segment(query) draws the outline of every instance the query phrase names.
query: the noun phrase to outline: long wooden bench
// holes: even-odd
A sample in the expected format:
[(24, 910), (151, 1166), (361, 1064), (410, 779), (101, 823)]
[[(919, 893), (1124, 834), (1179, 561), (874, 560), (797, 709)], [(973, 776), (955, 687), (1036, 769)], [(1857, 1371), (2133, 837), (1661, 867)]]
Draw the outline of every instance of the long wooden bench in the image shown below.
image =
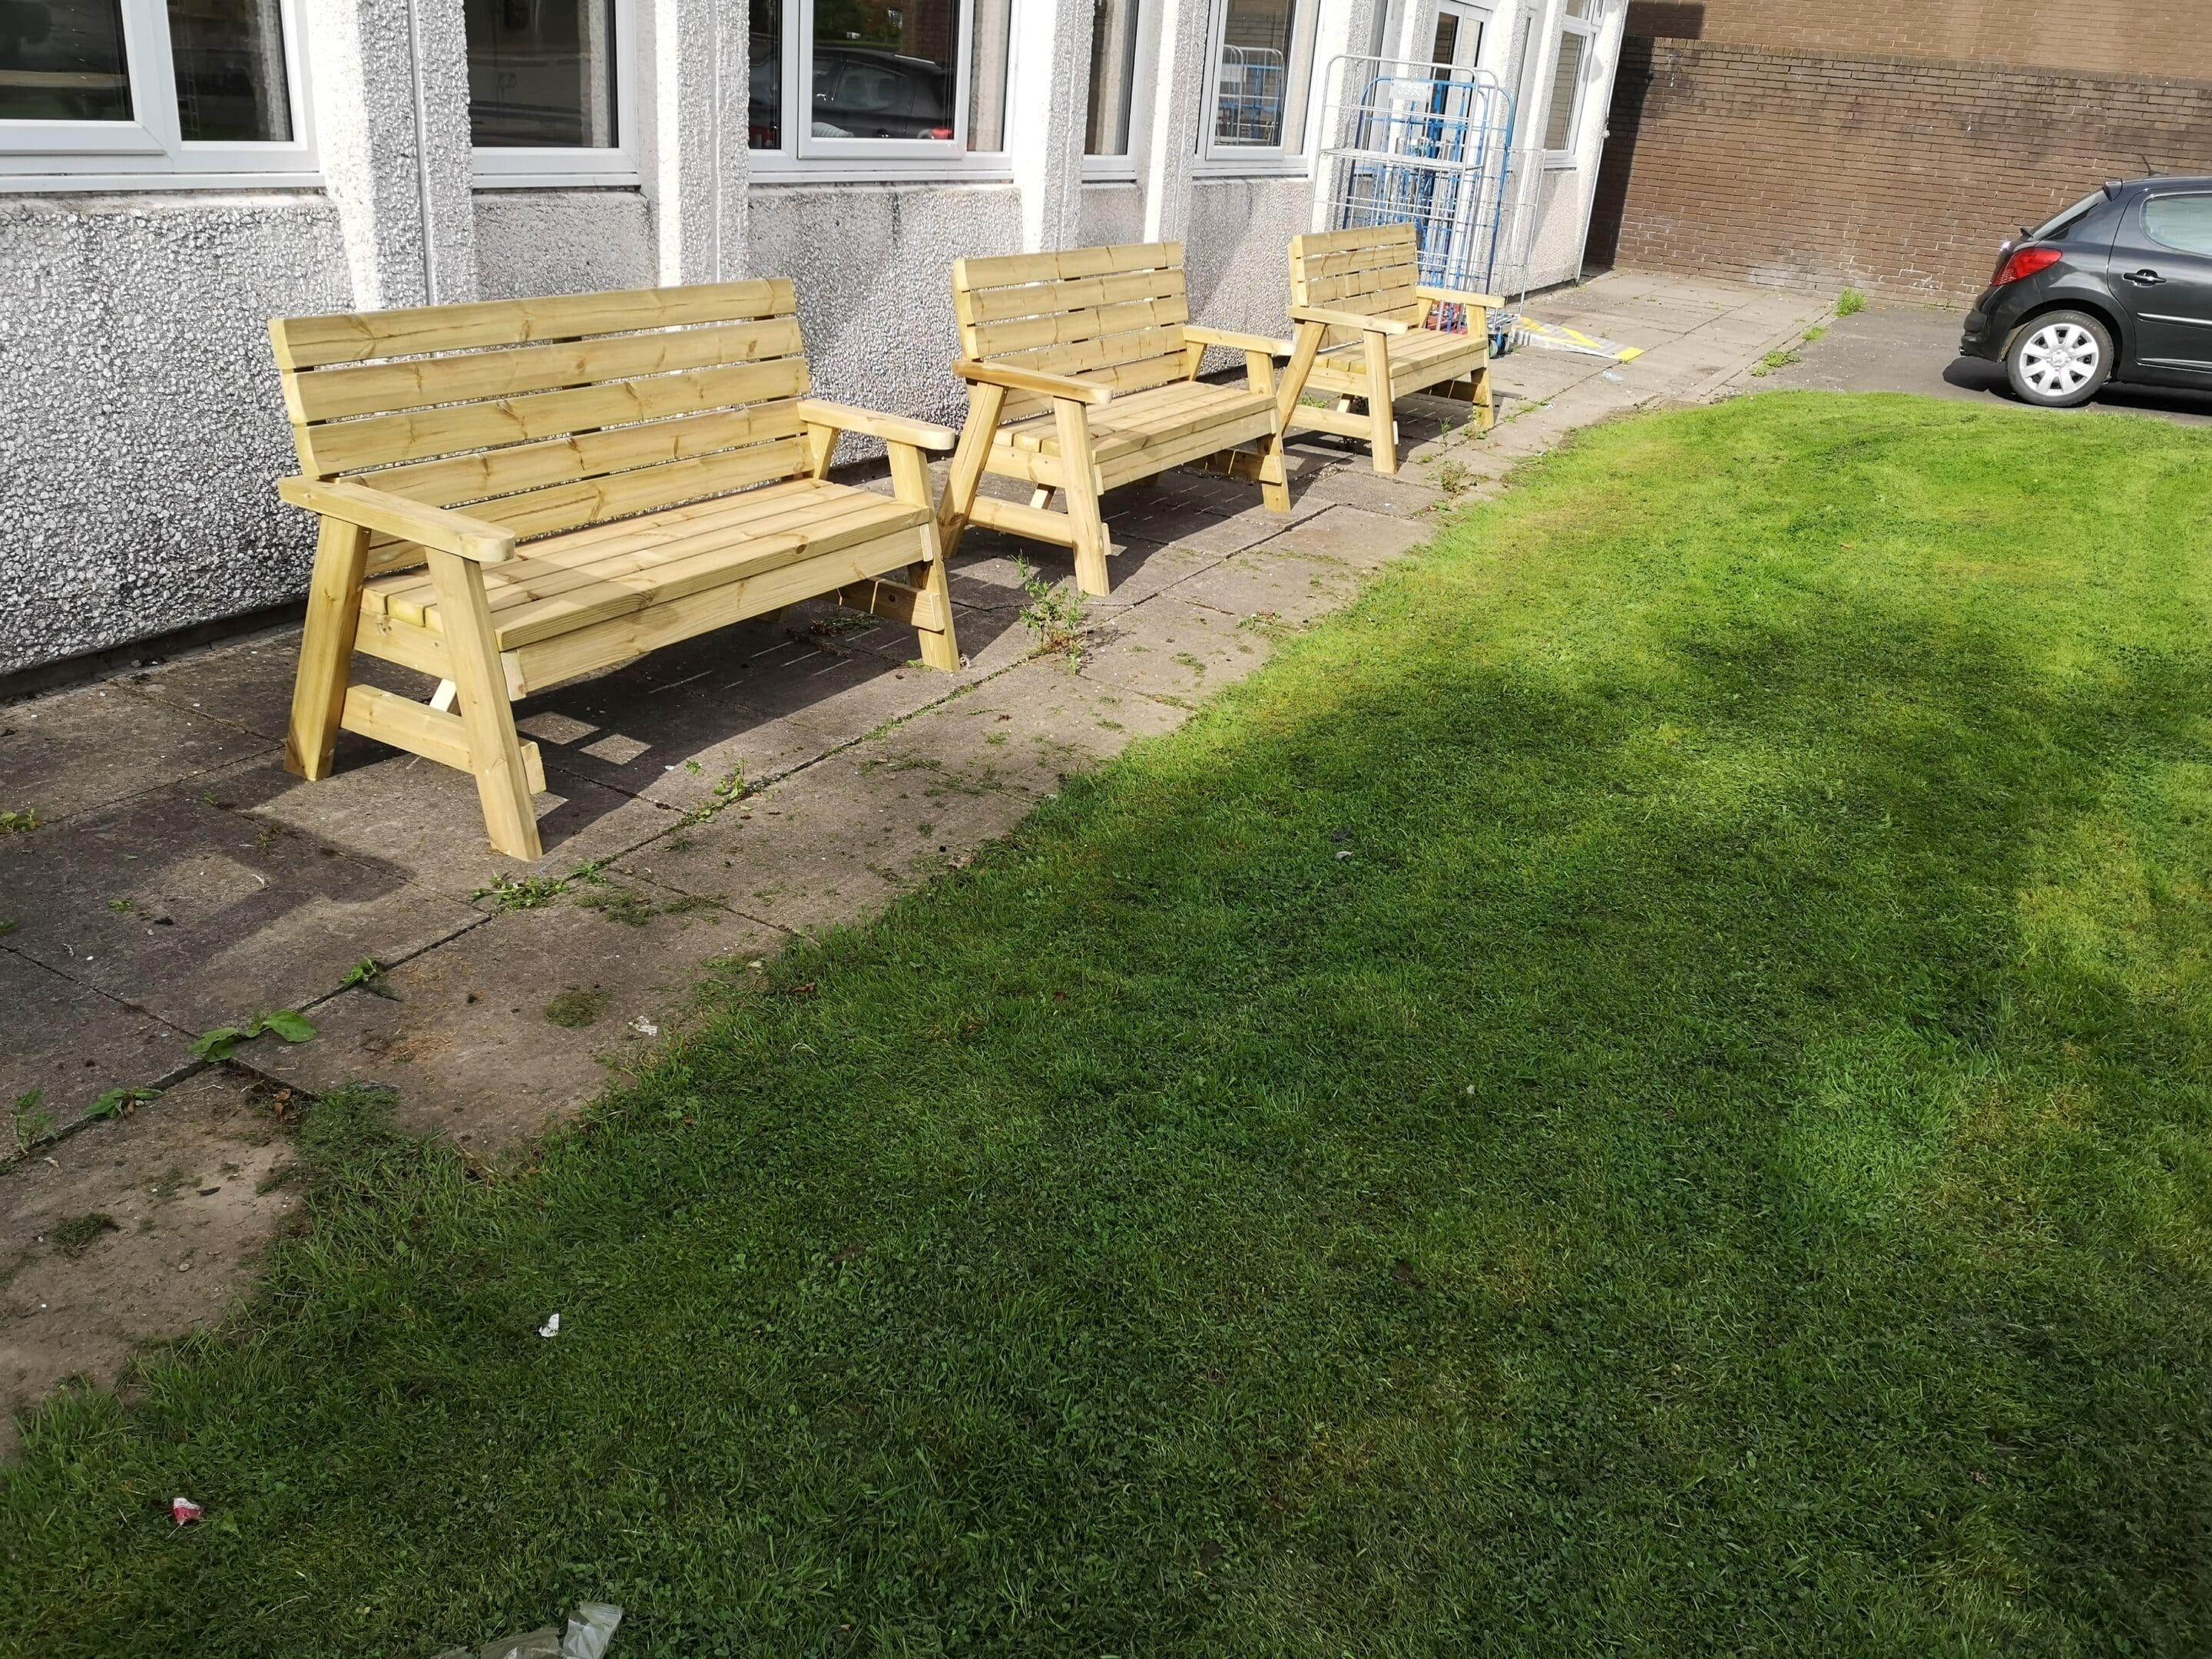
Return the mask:
[[(953, 670), (960, 663), (923, 451), (952, 447), (947, 428), (813, 399), (791, 282), (780, 279), (281, 319), (270, 326), (302, 474), (279, 482), (283, 499), (321, 516), (286, 750), (287, 769), (310, 780), (327, 776), (342, 727), (474, 775), (492, 846), (519, 859), (542, 855), (531, 797), (546, 787), (537, 745), (519, 740), (510, 702), (688, 638), (818, 595), (914, 625), (927, 665)], [(885, 495), (826, 478), (840, 432), (874, 435), (888, 446), (895, 493)], [(427, 703), (353, 681), (355, 652), (407, 665), (441, 682)]]
[[(1401, 223), (1300, 235), (1290, 243), (1291, 316), (1299, 329), (1300, 362), (1313, 354), (1302, 390), (1336, 398), (1333, 409), (1299, 404), (1287, 410), (1286, 427), (1323, 430), (1369, 441), (1377, 473), (1397, 471), (1395, 398), (1421, 392), (1473, 404), (1484, 431), (1495, 422), (1489, 366), (1487, 311), (1504, 303), (1498, 296), (1425, 285), (1419, 279), (1419, 252), (1414, 226)], [(1465, 332), (1428, 327), (1432, 312), (1441, 305), (1465, 307)], [(1365, 400), (1364, 414), (1351, 408), (1353, 398)]]
[[(1111, 545), (1099, 501), (1107, 489), (1256, 442), (1233, 470), (1257, 477), (1267, 507), (1287, 514), (1290, 506), (1280, 437), (1274, 358), (1291, 349), (1280, 340), (1205, 328), (1190, 324), (1182, 246), (1167, 242), (958, 260), (953, 269), (953, 290), (963, 355), (954, 370), (969, 383), (969, 408), (940, 507), (941, 533), (948, 555), (969, 522), (1073, 549), (1078, 586), (1085, 593), (1107, 593)], [(1247, 375), (1243, 387), (1211, 385), (1196, 378), (1209, 345), (1243, 352)], [(1028, 482), (1035, 492), (1027, 506), (979, 494), (985, 472)], [(1047, 510), (1055, 491), (1065, 496), (1065, 512)]]

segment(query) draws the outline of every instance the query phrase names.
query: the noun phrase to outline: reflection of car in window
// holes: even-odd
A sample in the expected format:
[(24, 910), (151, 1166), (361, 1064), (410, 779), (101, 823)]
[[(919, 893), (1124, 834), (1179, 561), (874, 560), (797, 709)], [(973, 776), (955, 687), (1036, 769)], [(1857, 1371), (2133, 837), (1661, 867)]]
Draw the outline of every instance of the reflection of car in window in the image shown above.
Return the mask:
[(813, 131), (818, 136), (889, 138), (951, 139), (953, 136), (952, 78), (948, 70), (927, 60), (884, 51), (817, 45), (814, 54)]

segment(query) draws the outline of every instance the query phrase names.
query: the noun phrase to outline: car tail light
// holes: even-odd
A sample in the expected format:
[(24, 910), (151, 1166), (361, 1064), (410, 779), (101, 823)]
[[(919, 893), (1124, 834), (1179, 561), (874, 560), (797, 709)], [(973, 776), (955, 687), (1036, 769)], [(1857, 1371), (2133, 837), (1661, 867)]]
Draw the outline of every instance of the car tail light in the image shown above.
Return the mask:
[(2058, 263), (2064, 257), (2061, 250), (2046, 246), (2027, 246), (2012, 250), (2002, 258), (1991, 285), (2000, 287), (2018, 282), (2044, 270)]

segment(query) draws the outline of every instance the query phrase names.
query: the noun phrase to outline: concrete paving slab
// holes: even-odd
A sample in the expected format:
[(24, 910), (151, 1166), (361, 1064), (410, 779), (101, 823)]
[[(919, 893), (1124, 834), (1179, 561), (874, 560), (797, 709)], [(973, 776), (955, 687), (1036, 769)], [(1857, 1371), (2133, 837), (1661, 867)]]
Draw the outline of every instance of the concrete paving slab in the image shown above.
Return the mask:
[(127, 1385), (131, 1364), (142, 1347), (220, 1321), (246, 1291), (262, 1249), (297, 1206), (296, 1192), (283, 1181), (294, 1157), (275, 1092), (235, 1073), (204, 1072), (125, 1117), (47, 1146), (0, 1174), (0, 1457), (16, 1446), (15, 1418), (74, 1377), (103, 1387)]
[[(288, 730), (301, 632), (296, 626), (263, 633), (228, 645), (118, 677), (111, 683), (152, 700), (256, 734), (270, 745), (281, 747)], [(353, 672), (359, 681), (412, 698), (426, 700), (435, 684), (430, 678), (374, 658), (356, 657)], [(387, 751), (346, 733), (340, 742), (360, 744), (363, 753)]]
[(260, 750), (264, 745), (250, 733), (103, 683), (0, 708), (0, 811), (34, 812), (40, 822), (52, 824), (99, 810), (130, 797), (215, 769)]
[(478, 919), (466, 901), (415, 883), (399, 866), (349, 854), (278, 823), (222, 809), (199, 799), (191, 783), (0, 845), (0, 884), (21, 914), (8, 945), (33, 960), (189, 1032), (242, 1022), (266, 1011), (309, 1002), (336, 988), (349, 968), (365, 957), (397, 962), (457, 933)]
[(842, 750), (703, 824), (640, 849), (619, 861), (617, 872), (722, 903), (742, 915), (795, 932), (814, 933), (858, 921), (948, 866), (952, 859), (1010, 830), (1035, 804), (1035, 798), (1007, 780), (977, 770), (954, 774), (925, 764), (900, 764), (881, 737)]
[(479, 1151), (505, 1146), (584, 1108), (617, 1076), (633, 1073), (685, 1026), (702, 969), (716, 959), (752, 960), (781, 947), (783, 934), (711, 903), (636, 879), (610, 877), (577, 886), (544, 908), (505, 911), (380, 977), (374, 991), (350, 988), (310, 1011), (319, 1033), (314, 1042), (290, 1046), (264, 1037), (240, 1053), (243, 1062), (298, 1088), (318, 1092), (346, 1082), (380, 1082), (396, 1091), (395, 1121), (420, 1133), (440, 1133)]
[[(155, 1085), (195, 1065), (191, 1046), (193, 1036), (14, 951), (0, 948), (0, 1104), (12, 1109), (16, 1140), (73, 1126), (106, 1091)], [(6, 1127), (0, 1127), (0, 1155), (11, 1146)]]
[(1033, 660), (882, 734), (877, 750), (887, 769), (900, 771), (935, 770), (940, 781), (958, 781), (963, 787), (1001, 781), (1038, 799), (1058, 792), (1066, 778), (1094, 769), (1137, 738), (1172, 731), (1187, 717), (1185, 712), (1146, 697), (1100, 685), (1080, 676), (1066, 657), (1055, 654)]
[(1337, 563), (1364, 573), (1378, 570), (1433, 536), (1437, 526), (1427, 520), (1415, 521), (1344, 505), (1284, 532), (1262, 545), (1261, 552)]
[(1171, 592), (1123, 614), (1096, 648), (1086, 653), (1079, 672), (1100, 684), (1189, 708), (1196, 708), (1218, 690), (1254, 672), (1271, 653), (1265, 628), (1249, 625), (1251, 621), (1184, 600)]
[(199, 793), (217, 805), (350, 856), (401, 872), (413, 884), (464, 902), (500, 878), (564, 872), (582, 862), (609, 858), (674, 826), (677, 811), (565, 774), (551, 765), (552, 745), (542, 744), (552, 789), (534, 799), (545, 855), (533, 862), (509, 858), (488, 846), (474, 780), (453, 768), (370, 744), (371, 755), (325, 780), (308, 784), (266, 758), (205, 780)]
[(1221, 611), (1237, 618), (1300, 626), (1349, 603), (1363, 585), (1360, 574), (1343, 562), (1312, 560), (1272, 544), (1219, 562), (1175, 586), (1172, 597)]

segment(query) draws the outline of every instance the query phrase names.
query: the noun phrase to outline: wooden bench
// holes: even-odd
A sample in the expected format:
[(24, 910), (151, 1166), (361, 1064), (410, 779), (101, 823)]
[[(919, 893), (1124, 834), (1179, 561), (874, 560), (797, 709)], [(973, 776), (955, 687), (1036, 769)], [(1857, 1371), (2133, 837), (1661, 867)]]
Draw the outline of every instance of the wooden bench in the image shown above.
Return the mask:
[[(1456, 398), (1476, 407), (1483, 431), (1495, 423), (1489, 367), (1487, 311), (1504, 303), (1498, 296), (1438, 288), (1419, 283), (1415, 230), (1412, 224), (1392, 224), (1301, 235), (1290, 243), (1291, 316), (1301, 330), (1291, 380), (1309, 352), (1314, 355), (1300, 390), (1335, 396), (1334, 409), (1297, 404), (1287, 411), (1286, 428), (1320, 429), (1370, 441), (1376, 472), (1397, 471), (1395, 398), (1417, 392)], [(1437, 306), (1465, 307), (1465, 333), (1426, 327)], [(1351, 409), (1354, 398), (1366, 401), (1364, 415)]]
[[(680, 641), (818, 595), (913, 624), (929, 665), (953, 670), (960, 662), (922, 451), (951, 449), (955, 434), (943, 427), (813, 399), (790, 282), (781, 279), (282, 319), (270, 326), (302, 474), (278, 483), (284, 499), (321, 517), (286, 750), (287, 769), (313, 781), (327, 775), (341, 727), (473, 774), (492, 846), (519, 859), (542, 855), (531, 797), (546, 787), (537, 745), (519, 741), (510, 702)], [(829, 482), (826, 473), (840, 431), (870, 434), (890, 447), (893, 495)], [(441, 682), (428, 703), (352, 681), (354, 652), (407, 665)]]
[[(1078, 586), (1088, 594), (1108, 592), (1110, 544), (1099, 501), (1104, 491), (1258, 441), (1236, 470), (1257, 477), (1270, 509), (1289, 511), (1273, 361), (1290, 349), (1286, 342), (1191, 325), (1181, 245), (1165, 242), (959, 260), (953, 268), (953, 289), (963, 356), (954, 370), (969, 384), (969, 409), (940, 508), (941, 538), (949, 555), (969, 522), (1073, 549)], [(1207, 346), (1244, 352), (1247, 374), (1243, 387), (1212, 385), (1196, 379)], [(1028, 506), (978, 494), (985, 472), (1028, 482), (1035, 490)], [(1065, 495), (1065, 512), (1047, 510), (1054, 491)]]

